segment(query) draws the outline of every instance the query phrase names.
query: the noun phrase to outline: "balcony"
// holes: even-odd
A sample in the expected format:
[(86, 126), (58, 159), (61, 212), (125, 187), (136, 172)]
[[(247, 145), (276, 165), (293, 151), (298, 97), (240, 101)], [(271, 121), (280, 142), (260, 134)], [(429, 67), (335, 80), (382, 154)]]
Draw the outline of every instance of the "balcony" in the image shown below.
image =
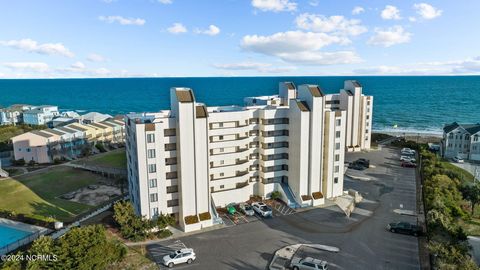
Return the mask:
[(221, 180), (231, 178), (239, 177), (247, 175), (249, 172), (248, 167), (246, 170), (242, 171), (236, 171), (236, 173), (234, 175), (230, 176), (225, 176), (217, 177), (217, 178), (212, 175), (210, 175), (210, 180), (214, 181), (219, 180)]

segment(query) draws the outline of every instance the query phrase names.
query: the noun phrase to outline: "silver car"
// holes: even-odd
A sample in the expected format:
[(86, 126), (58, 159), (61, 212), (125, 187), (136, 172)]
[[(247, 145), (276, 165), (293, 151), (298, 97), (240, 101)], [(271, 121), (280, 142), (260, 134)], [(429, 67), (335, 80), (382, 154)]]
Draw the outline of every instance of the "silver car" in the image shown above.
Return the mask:
[(328, 268), (327, 262), (325, 261), (308, 257), (302, 259), (298, 257), (294, 257), (291, 262), (291, 268), (294, 270), (304, 270), (302, 269), (309, 270), (327, 270)]
[(251, 206), (247, 203), (240, 203), (239, 205), (240, 211), (244, 213), (245, 215), (249, 216), (253, 216), (255, 213), (252, 206)]
[(252, 203), (252, 207), (256, 213), (257, 213), (263, 217), (271, 217), (272, 215), (272, 209), (264, 203), (262, 202), (254, 202), (256, 203)]
[(185, 248), (183, 249), (177, 250), (168, 255), (164, 256), (163, 259), (162, 263), (166, 266), (170, 268), (174, 266), (175, 265), (184, 263), (191, 264), (196, 258), (196, 256), (192, 248)]

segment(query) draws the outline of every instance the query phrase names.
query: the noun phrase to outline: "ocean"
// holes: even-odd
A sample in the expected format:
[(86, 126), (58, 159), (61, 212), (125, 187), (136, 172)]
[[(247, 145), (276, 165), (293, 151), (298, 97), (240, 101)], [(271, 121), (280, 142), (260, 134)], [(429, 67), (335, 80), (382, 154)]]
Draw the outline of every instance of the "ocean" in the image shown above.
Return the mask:
[(293, 81), (296, 85), (305, 84), (319, 84), (326, 93), (336, 93), (342, 88), (344, 80), (351, 79), (358, 80), (363, 86), (363, 93), (374, 96), (373, 128), (376, 131), (393, 131), (419, 133), (440, 133), (444, 124), (455, 121), (463, 123), (480, 123), (480, 76), (389, 76), (335, 77), (246, 77), (136, 78), (87, 79), (0, 79), (0, 105), (6, 106), (18, 103), (37, 105), (45, 104), (58, 105), (61, 110), (74, 110), (82, 112), (95, 111), (114, 115), (132, 112), (151, 112), (169, 108), (169, 88), (176, 86), (189, 87), (193, 89), (198, 102), (203, 102), (210, 106), (238, 104), (242, 105), (244, 97), (277, 94), (279, 81)]

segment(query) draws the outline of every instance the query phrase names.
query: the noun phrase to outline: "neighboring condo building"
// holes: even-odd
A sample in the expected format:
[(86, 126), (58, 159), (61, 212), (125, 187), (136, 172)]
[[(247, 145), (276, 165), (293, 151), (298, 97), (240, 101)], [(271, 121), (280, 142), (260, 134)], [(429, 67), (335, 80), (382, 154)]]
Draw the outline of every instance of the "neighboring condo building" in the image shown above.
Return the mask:
[[(189, 231), (212, 225), (217, 215), (214, 207), (247, 201), (253, 194), (267, 199), (274, 190), (280, 192), (284, 201), (293, 208), (324, 204), (325, 198), (331, 199), (343, 194), (344, 153), (347, 149), (353, 151), (368, 150), (370, 146), (371, 121), (373, 98), (362, 95), (362, 87), (356, 81), (345, 81), (345, 89), (339, 94), (326, 95), (321, 88), (315, 85), (299, 85), (298, 90), (292, 82), (279, 83), (279, 95), (244, 98), (246, 106), (207, 107), (196, 101), (193, 91), (188, 88), (172, 88), (170, 92), (171, 110), (154, 113), (128, 114), (126, 118), (126, 138), (130, 197), (137, 213), (148, 218), (155, 218), (159, 213), (174, 214), (183, 229)], [(214, 219), (188, 225), (191, 216), (208, 216), (209, 213)]]
[(476, 161), (480, 161), (480, 123), (474, 124), (459, 124), (455, 122), (447, 125), (443, 129), (442, 152), (442, 156), (446, 158), (450, 158), (457, 157), (468, 160)]
[(42, 106), (36, 107), (30, 110), (23, 112), (23, 121), (25, 124), (32, 125), (45, 125), (55, 117), (60, 115), (59, 111), (57, 106), (44, 105)]

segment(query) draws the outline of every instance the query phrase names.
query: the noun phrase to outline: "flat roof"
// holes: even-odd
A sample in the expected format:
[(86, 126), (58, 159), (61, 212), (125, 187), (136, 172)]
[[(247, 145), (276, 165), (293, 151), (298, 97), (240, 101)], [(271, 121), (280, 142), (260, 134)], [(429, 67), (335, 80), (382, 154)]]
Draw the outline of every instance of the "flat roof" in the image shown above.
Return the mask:
[(81, 131), (88, 131), (88, 129), (82, 126), (75, 124), (69, 124), (71, 125), (67, 125), (66, 127), (75, 129)]
[(110, 127), (110, 126), (101, 125), (100, 123), (92, 123), (88, 125), (98, 128), (103, 129)]
[(45, 130), (43, 130), (43, 132), (47, 132), (60, 136), (64, 135), (66, 133), (61, 132), (57, 130), (49, 129)]
[(72, 129), (65, 127), (56, 127), (55, 129), (70, 133), (75, 133), (79, 131), (77, 130)]

